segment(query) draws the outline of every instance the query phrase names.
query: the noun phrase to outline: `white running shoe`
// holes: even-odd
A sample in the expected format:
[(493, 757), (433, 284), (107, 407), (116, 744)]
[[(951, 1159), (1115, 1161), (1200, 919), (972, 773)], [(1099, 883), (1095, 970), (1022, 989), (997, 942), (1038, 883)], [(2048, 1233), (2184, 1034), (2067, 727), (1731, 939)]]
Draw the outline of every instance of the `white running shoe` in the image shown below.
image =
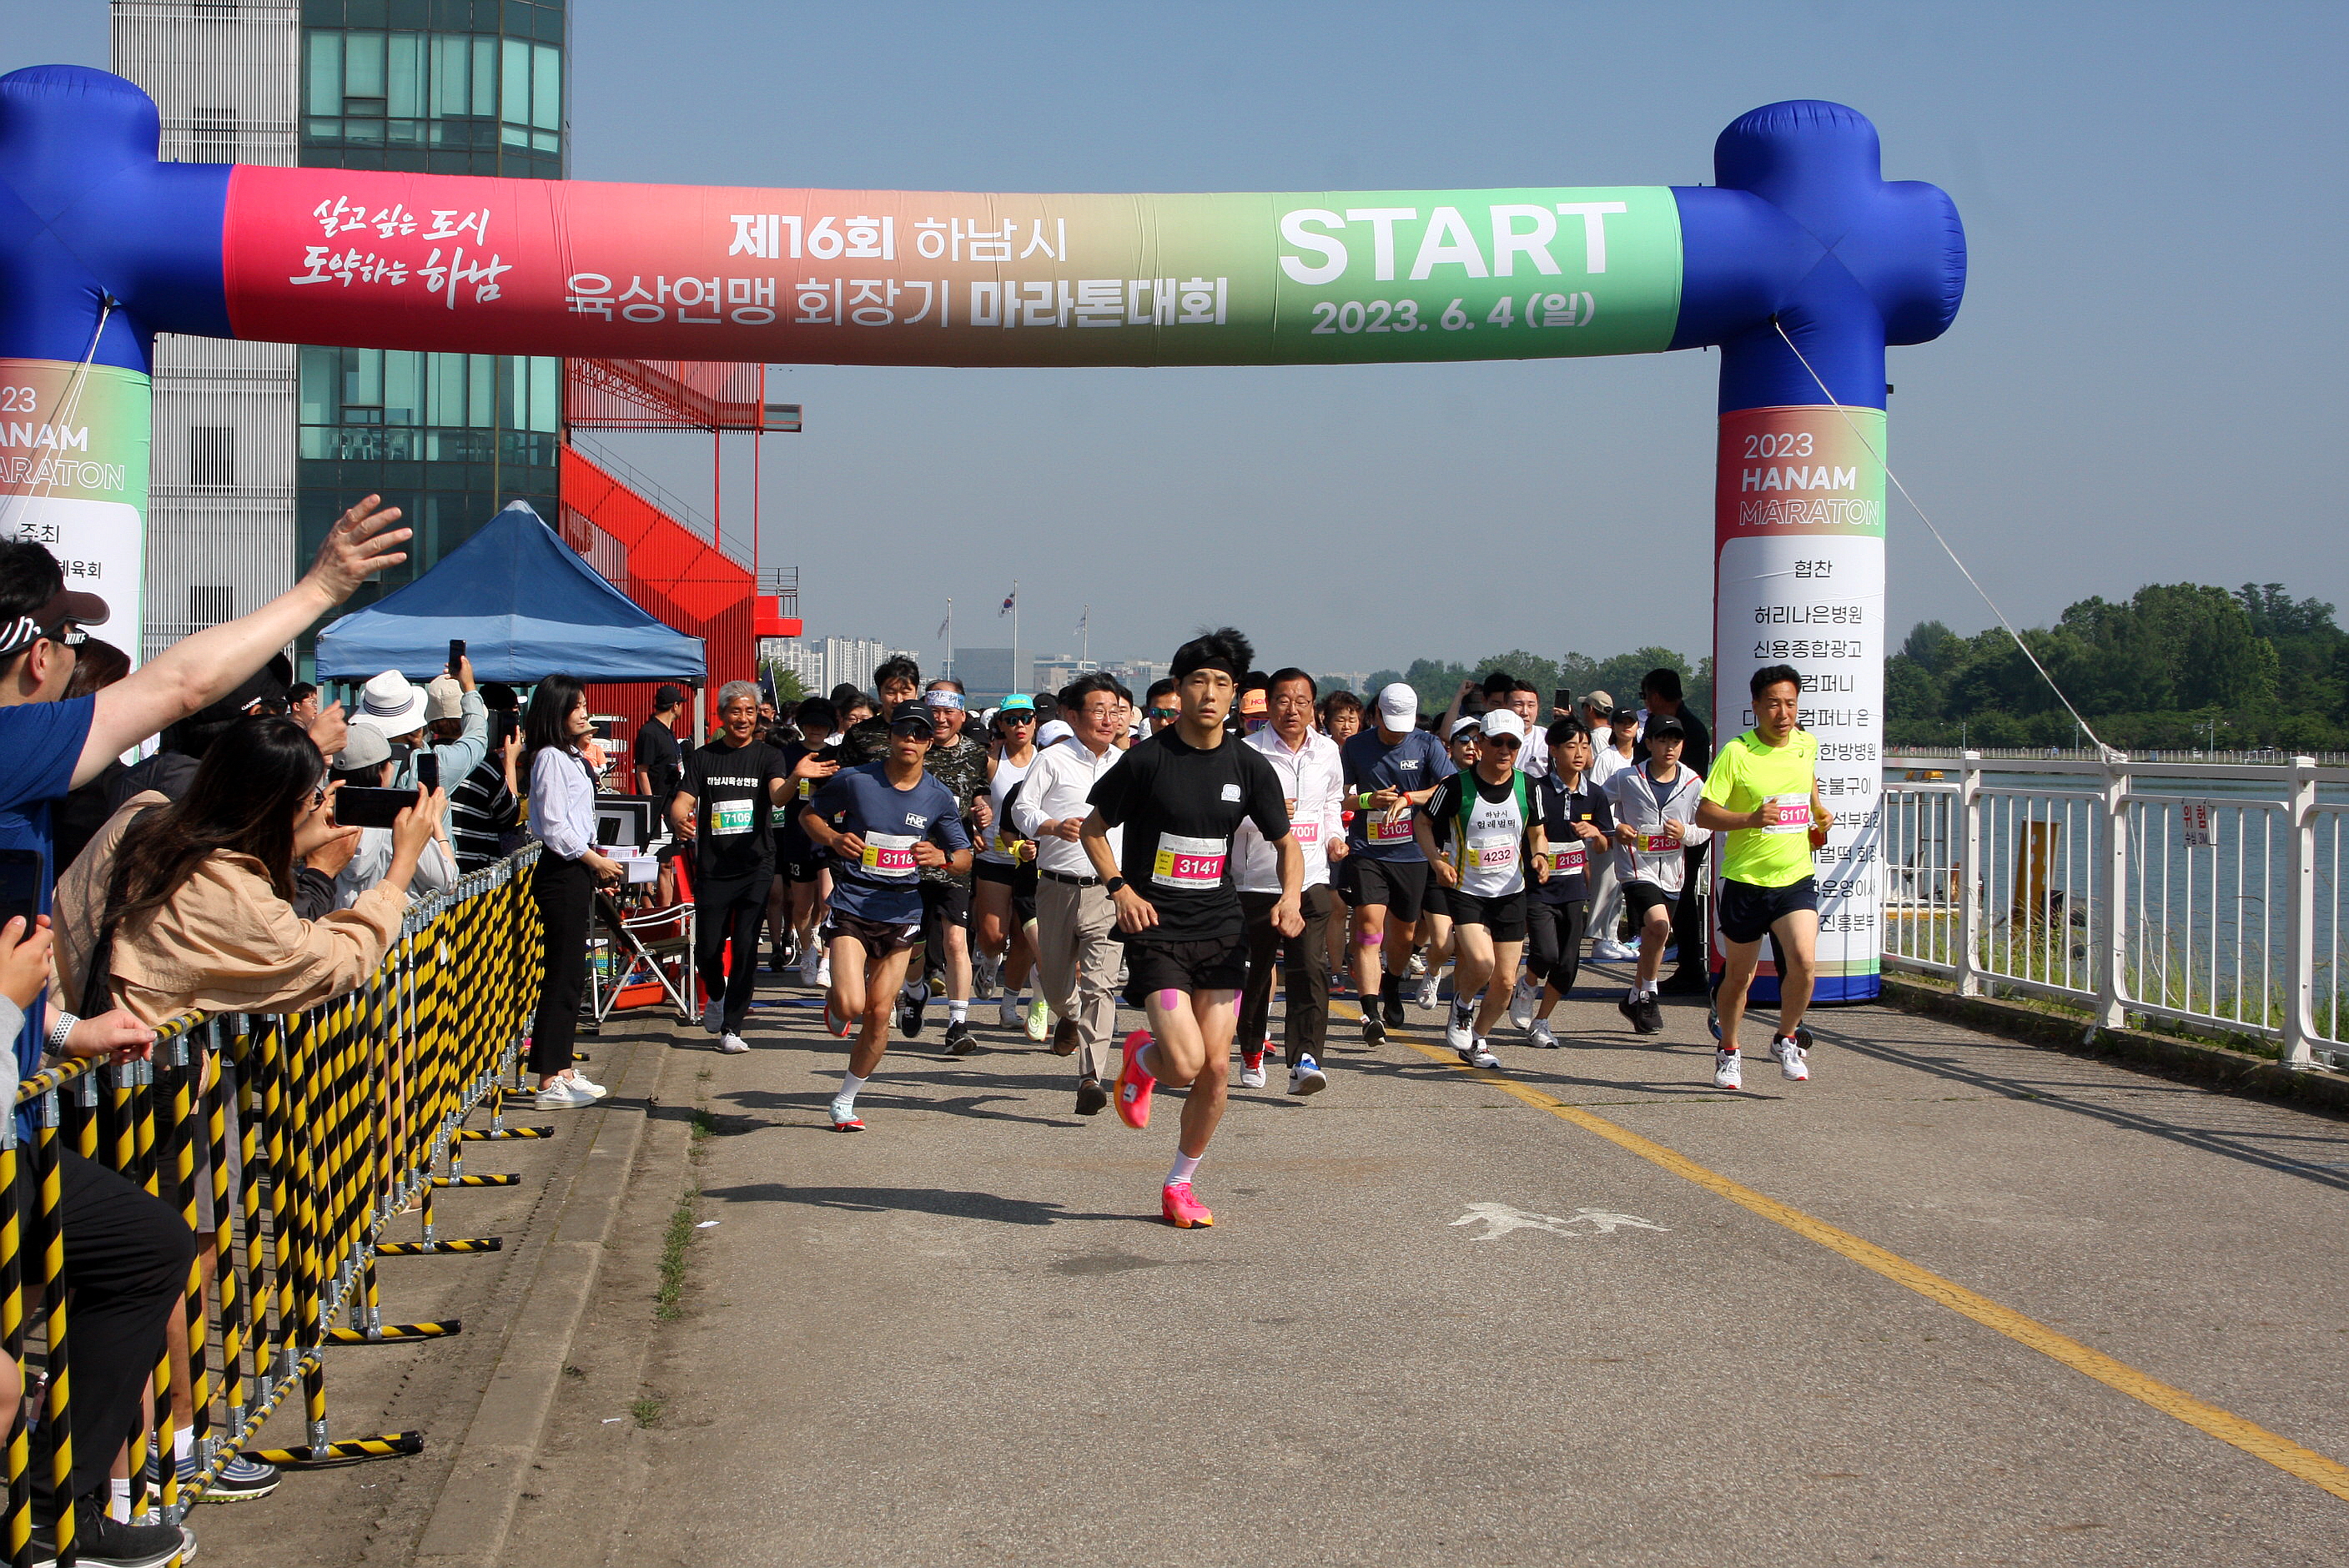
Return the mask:
[(585, 1108), (595, 1104), (596, 1097), (573, 1079), (558, 1078), (536, 1091), (534, 1101), (535, 1109), (541, 1111)]
[(1501, 1065), (1482, 1039), (1475, 1039), (1470, 1047), (1458, 1050), (1462, 1060), (1469, 1066), (1479, 1068), (1497, 1068)]
[(821, 943), (812, 936), (805, 942), (800, 956), (799, 972), (802, 984), (812, 986), (820, 984), (818, 976), (824, 961), (824, 951)]
[(1511, 1024), (1521, 1031), (1530, 1029), (1537, 999), (1537, 993), (1525, 982), (1521, 981), (1513, 988), (1508, 1012)]
[(1407, 976), (1411, 978), (1419, 978), (1428, 974), (1429, 965), (1426, 954), (1423, 951), (1413, 951), (1407, 963)]
[(1528, 1026), (1526, 1031), (1530, 1044), (1540, 1048), (1557, 1048), (1559, 1044), (1547, 1019), (1536, 1018)]
[(1253, 1065), (1249, 1065), (1247, 1059), (1243, 1057), (1239, 1083), (1240, 1088), (1259, 1088), (1266, 1087), (1268, 1079), (1261, 1055)]
[(747, 1054), (750, 1048), (746, 1041), (736, 1033), (729, 1031), (721, 1035), (716, 1048), (720, 1054)]
[(1469, 1020), (1462, 1018), (1456, 1007), (1447, 1013), (1444, 1033), (1446, 1043), (1464, 1057), (1471, 1047), (1474, 1038)]
[(1742, 1067), (1740, 1054), (1734, 1051), (1716, 1049), (1713, 1086), (1720, 1088), (1742, 1088)]
[(567, 1070), (568, 1080), (586, 1091), (593, 1099), (601, 1099), (609, 1092), (605, 1087), (593, 1080), (575, 1068)]
[(817, 973), (812, 984), (817, 987), (829, 989), (832, 978), (832, 968), (828, 952), (822, 952), (820, 957)]
[(1414, 999), (1415, 1005), (1423, 1007), (1435, 1007), (1440, 1002), (1440, 975), (1430, 972), (1418, 981)]
[(1594, 941), (1590, 954), (1594, 960), (1610, 962), (1630, 962), (1638, 959), (1639, 951), (1636, 945), (1608, 939)]
[(1327, 1078), (1309, 1053), (1300, 1057), (1299, 1063), (1289, 1070), (1288, 1092), (1293, 1096), (1309, 1096), (1327, 1088)]
[(1781, 1068), (1783, 1076), (1786, 1080), (1798, 1082), (1806, 1081), (1809, 1076), (1806, 1062), (1806, 1053), (1800, 1045), (1791, 1038), (1780, 1037), (1774, 1041), (1772, 1050)]

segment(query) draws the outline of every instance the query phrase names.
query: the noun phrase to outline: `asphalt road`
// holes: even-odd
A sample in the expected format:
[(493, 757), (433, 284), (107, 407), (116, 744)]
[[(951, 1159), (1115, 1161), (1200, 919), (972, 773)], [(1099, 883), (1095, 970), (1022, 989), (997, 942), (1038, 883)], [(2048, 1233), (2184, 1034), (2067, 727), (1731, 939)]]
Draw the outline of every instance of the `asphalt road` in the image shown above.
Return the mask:
[[(1310, 1101), (1241, 1090), (1198, 1179), (1216, 1226), (1175, 1233), (1156, 1219), (1175, 1108), (1147, 1132), (1072, 1114), (1070, 1064), (987, 1026), (979, 1056), (941, 1058), (936, 1030), (894, 1051), (859, 1102), (870, 1132), (835, 1136), (823, 1116), (843, 1057), (794, 986), (771, 989), (746, 1057), (719, 1058), (679, 1034), (663, 1095), (701, 1099), (716, 1119), (695, 1174), (702, 1191), (685, 1318), (663, 1328), (641, 1375), (664, 1415), (649, 1430), (616, 1419), (600, 1384), (559, 1412), (537, 1493), (508, 1546), (513, 1563), (1296, 1564), (2339, 1563), (2349, 1553), (2349, 1501), (2025, 1344), (2038, 1326), (2322, 1455), (2349, 1457), (2349, 1123), (2196, 1089), (1874, 1007), (1825, 1015), (1808, 1085), (1750, 1058), (1748, 1093), (1713, 1092), (1701, 1009), (1672, 1006), (1662, 1043), (1635, 1042), (1607, 1001), (1570, 1004), (1554, 1053), (1499, 1041), (1506, 1087), (1405, 1047), (1330, 1053), (1331, 1088)], [(2002, 1334), (1691, 1178), (1724, 1177), (2019, 1314)], [(1694, 1164), (1646, 1158), (1526, 1099), (1576, 1107)], [(1435, 1014), (1414, 1012), (1413, 1038), (1436, 1043)]]

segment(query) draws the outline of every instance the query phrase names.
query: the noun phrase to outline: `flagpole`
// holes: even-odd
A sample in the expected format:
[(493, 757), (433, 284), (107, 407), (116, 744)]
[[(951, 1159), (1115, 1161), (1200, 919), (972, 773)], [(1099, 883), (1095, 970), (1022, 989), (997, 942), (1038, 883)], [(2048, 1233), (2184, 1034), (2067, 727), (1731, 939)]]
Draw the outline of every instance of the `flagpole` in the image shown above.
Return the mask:
[(1019, 676), (1019, 607), (1018, 600), (1019, 580), (1015, 579), (1012, 593), (1012, 605), (1014, 626), (1013, 655), (1009, 676), (1011, 680), (1019, 683), (1020, 688), (1024, 689), (1029, 683)]
[(1088, 603), (1083, 608), (1081, 623), (1082, 637), (1081, 651), (1080, 670), (1090, 670), (1091, 666), (1089, 655), (1090, 635), (1089, 623), (1090, 617), (1090, 606)]
[(946, 602), (946, 655), (944, 674), (950, 677), (954, 675), (954, 647), (952, 620), (953, 597), (948, 595)]

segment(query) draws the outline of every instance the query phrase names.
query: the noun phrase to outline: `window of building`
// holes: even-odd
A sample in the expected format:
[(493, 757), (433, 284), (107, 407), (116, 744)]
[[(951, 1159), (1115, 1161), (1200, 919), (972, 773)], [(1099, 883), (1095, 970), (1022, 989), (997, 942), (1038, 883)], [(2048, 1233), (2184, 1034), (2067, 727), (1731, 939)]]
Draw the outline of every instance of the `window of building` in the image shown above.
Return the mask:
[(465, 171), (561, 177), (564, 58), (559, 9), (510, 5), (505, 32), (412, 31), (316, 26), (305, 28), (303, 129), (305, 145), (321, 153), (333, 149), (358, 157), (307, 157), (304, 161), (440, 169), (448, 160), (429, 154), (456, 155)]
[(234, 484), (233, 427), (222, 426), (194, 426), (191, 428), (190, 483), (195, 488), (225, 489)]

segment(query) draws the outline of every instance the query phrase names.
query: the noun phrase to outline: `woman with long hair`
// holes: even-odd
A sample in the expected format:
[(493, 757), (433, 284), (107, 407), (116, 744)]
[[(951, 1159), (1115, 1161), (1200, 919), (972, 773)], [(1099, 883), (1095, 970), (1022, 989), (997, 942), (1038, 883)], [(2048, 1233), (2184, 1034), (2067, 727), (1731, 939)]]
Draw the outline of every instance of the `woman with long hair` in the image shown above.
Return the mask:
[(210, 747), (183, 798), (176, 803), (151, 790), (133, 797), (106, 824), (57, 887), (57, 967), (65, 998), (84, 1002), (94, 961), (102, 959), (109, 998), (151, 1026), (190, 1011), (280, 1013), (302, 1010), (357, 988), (379, 965), (399, 928), (418, 861), (440, 818), (440, 792), (420, 796), (392, 828), (393, 855), (381, 882), (346, 910), (305, 922), (293, 909), (295, 867), (306, 856), (357, 830), (338, 828), (332, 818), (326, 763), (304, 727), (284, 717), (240, 718)]
[(586, 945), (595, 887), (618, 880), (620, 866), (595, 848), (595, 779), (587, 752), (594, 733), (584, 687), (577, 678), (557, 673), (537, 683), (525, 716), (523, 771), (528, 779), (530, 825), (544, 846), (533, 875), (533, 895), (542, 916), (545, 945), (543, 979), (531, 1037), (530, 1067), (538, 1078), (537, 1107), (543, 1110), (592, 1105), (606, 1090), (577, 1072), (574, 1061), (577, 1018), (586, 975)]

